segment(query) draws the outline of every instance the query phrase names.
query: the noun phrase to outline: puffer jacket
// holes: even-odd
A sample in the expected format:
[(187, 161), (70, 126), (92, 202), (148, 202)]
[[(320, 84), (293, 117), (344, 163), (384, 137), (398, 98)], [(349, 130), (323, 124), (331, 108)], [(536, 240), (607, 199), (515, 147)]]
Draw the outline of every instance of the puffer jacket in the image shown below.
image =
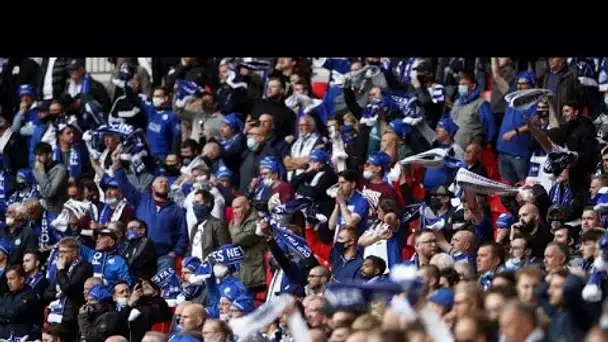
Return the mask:
[(251, 288), (266, 285), (265, 277), (264, 258), (264, 253), (266, 249), (266, 244), (264, 240), (261, 236), (255, 234), (257, 221), (259, 216), (256, 210), (252, 209), (249, 215), (237, 226), (234, 221), (230, 222), (229, 226), (232, 242), (239, 245), (244, 250), (244, 259), (241, 265), (240, 271), (235, 274), (247, 288)]

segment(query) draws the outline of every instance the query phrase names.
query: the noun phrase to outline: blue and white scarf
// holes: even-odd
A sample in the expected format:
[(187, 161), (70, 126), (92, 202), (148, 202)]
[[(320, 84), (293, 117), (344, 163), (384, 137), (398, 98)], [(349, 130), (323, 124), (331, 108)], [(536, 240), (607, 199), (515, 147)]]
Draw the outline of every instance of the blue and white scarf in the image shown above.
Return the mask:
[(96, 131), (96, 136), (101, 137), (107, 134), (119, 135), (121, 139), (121, 159), (130, 162), (130, 166), (131, 170), (134, 174), (139, 175), (145, 171), (145, 165), (142, 159), (150, 154), (146, 146), (145, 132), (131, 125), (122, 123), (122, 124), (101, 125)]
[(91, 77), (89, 73), (85, 73), (85, 74), (83, 78), (80, 93), (84, 95), (88, 95), (90, 94), (91, 86)]
[(175, 300), (182, 290), (180, 281), (179, 277), (174, 269), (169, 267), (160, 271), (155, 275), (150, 280), (159, 287), (161, 291), (161, 296), (166, 300)]
[(40, 271), (39, 271), (32, 277), (28, 277), (26, 281), (28, 285), (32, 288), (34, 288), (40, 281), (44, 276), (44, 273)]
[(566, 186), (560, 183), (556, 183), (550, 190), (549, 196), (551, 199), (553, 205), (557, 205), (560, 207), (564, 207), (570, 204), (573, 198), (573, 194), (569, 186)]
[(409, 57), (399, 61), (395, 69), (396, 77), (397, 81), (406, 86), (411, 84), (411, 79), (410, 74), (411, 76), (412, 69), (416, 60), (416, 57)]
[(28, 191), (26, 192), (15, 191), (10, 197), (7, 203), (7, 205), (9, 205), (13, 203), (22, 203), (26, 202), (30, 199), (32, 198), (36, 198), (40, 197), (35, 185)]
[(100, 214), (98, 220), (99, 224), (105, 225), (109, 222), (115, 222), (120, 221), (121, 216), (124, 209), (127, 205), (127, 201), (123, 197), (122, 201), (121, 199), (110, 216), (110, 212), (112, 209), (109, 204), (105, 204), (105, 205)]
[(1, 171), (0, 172), (0, 203), (5, 205), (6, 203), (7, 198), (6, 183), (5, 171), (3, 170)]
[(244, 252), (242, 248), (238, 245), (234, 244), (227, 244), (220, 247), (208, 256), (208, 260), (215, 264), (215, 263), (220, 264), (227, 266), (231, 266), (232, 265), (236, 266), (241, 264), (244, 259)]
[(42, 214), (41, 221), (41, 226), (39, 238), (39, 248), (47, 248), (55, 243), (55, 233), (49, 230), (49, 226), (48, 211), (45, 210)]
[[(69, 175), (72, 177), (77, 178), (79, 177), (82, 171), (82, 166), (83, 160), (82, 155), (80, 150), (73, 145), (70, 149), (68, 168)], [(59, 163), (63, 163), (63, 155), (61, 150), (58, 145), (54, 150), (53, 155), (53, 161)]]
[(237, 133), (231, 138), (225, 139), (221, 139), (219, 142), (221, 146), (222, 146), (224, 150), (228, 150), (230, 149), (241, 134), (242, 133)]
[(99, 277), (97, 278), (105, 279), (104, 274), (107, 258), (109, 252), (97, 251), (93, 254), (92, 260), (91, 258), (91, 263), (93, 267), (93, 273), (94, 277)]
[[(63, 316), (65, 309), (67, 298), (66, 294), (60, 298), (50, 303), (49, 308), (50, 312), (47, 318), (47, 322), (61, 324), (63, 319)], [(67, 274), (68, 278), (71, 275), (74, 269), (81, 261), (81, 259), (77, 259), (76, 261), (72, 263), (68, 269)], [(52, 284), (58, 288), (54, 281), (50, 284)]]
[(55, 280), (57, 268), (56, 267), (56, 262), (58, 258), (58, 246), (57, 246), (52, 249), (48, 258), (48, 262), (46, 274), (46, 277), (50, 284), (55, 284)]

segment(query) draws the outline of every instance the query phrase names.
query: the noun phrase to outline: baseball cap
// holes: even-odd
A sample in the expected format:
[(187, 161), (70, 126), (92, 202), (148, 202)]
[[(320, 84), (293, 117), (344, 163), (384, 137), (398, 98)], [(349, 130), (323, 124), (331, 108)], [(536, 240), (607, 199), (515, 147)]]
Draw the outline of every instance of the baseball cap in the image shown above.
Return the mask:
[(66, 67), (67, 70), (74, 70), (85, 66), (84, 60), (79, 58), (75, 58), (70, 61)]

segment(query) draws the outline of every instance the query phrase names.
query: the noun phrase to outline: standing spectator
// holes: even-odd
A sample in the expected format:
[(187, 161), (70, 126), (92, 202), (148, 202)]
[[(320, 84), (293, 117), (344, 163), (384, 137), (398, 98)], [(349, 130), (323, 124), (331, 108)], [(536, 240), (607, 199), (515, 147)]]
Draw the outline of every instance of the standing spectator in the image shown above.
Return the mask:
[(9, 292), (3, 294), (0, 298), (0, 338), (7, 339), (28, 337), (34, 339), (40, 336), (41, 322), (41, 307), (36, 293), (27, 285), (25, 271), (21, 265), (12, 265), (6, 272), (6, 276)]
[(424, 110), (426, 121), (431, 128), (435, 128), (440, 119), (444, 113), (445, 91), (443, 85), (434, 82), (434, 69), (428, 61), (423, 60), (413, 69), (416, 70), (416, 77), (411, 80), (412, 85), (414, 88), (417, 99)]
[(189, 241), (184, 210), (169, 198), (169, 183), (166, 177), (160, 176), (155, 179), (152, 185), (152, 194), (140, 191), (133, 186), (128, 180), (125, 171), (121, 166), (119, 155), (116, 151), (112, 154), (114, 174), (114, 178), (124, 196), (135, 209), (136, 217), (144, 221), (148, 228), (148, 237), (154, 242), (158, 257), (158, 269), (163, 269), (169, 266), (175, 267), (175, 258), (185, 256)]
[(212, 252), (216, 250), (220, 247), (231, 242), (230, 233), (226, 224), (224, 221), (216, 218), (211, 215), (215, 202), (214, 196), (208, 190), (200, 190), (195, 193), (193, 201), (193, 210), (197, 220), (197, 224), (192, 230), (190, 237), (191, 242), (189, 255), (195, 256), (203, 260)]
[(3, 117), (0, 117), (0, 140), (1, 138), (0, 149), (1, 161), (0, 166), (7, 173), (11, 175), (16, 175), (18, 170), (28, 167), (28, 157), (25, 151), (27, 140), (18, 132), (14, 132), (9, 121)]
[(39, 67), (37, 63), (30, 58), (26, 57), (11, 57), (3, 67), (0, 77), (0, 108), (3, 108), (3, 116), (7, 119), (11, 119), (10, 115), (19, 107), (19, 99), (14, 96), (21, 85), (37, 85), (37, 75)]
[(93, 276), (93, 268), (91, 264), (80, 259), (80, 249), (78, 241), (73, 238), (69, 237), (61, 240), (58, 245), (59, 258), (57, 259), (56, 266), (57, 271), (54, 279), (48, 281), (52, 284), (47, 289), (44, 296), (45, 303), (51, 302), (49, 306), (49, 314), (47, 318), (47, 322), (61, 324), (67, 331), (66, 342), (74, 342), (78, 340), (79, 334), (77, 315), (79, 308), (84, 304), (85, 300), (83, 290), (85, 282), (88, 278)]
[(87, 99), (93, 98), (101, 105), (103, 113), (108, 113), (110, 110), (111, 102), (107, 91), (104, 85), (98, 81), (92, 78), (85, 68), (85, 60), (80, 58), (75, 58), (69, 62), (66, 68), (69, 74), (69, 78), (65, 92), (74, 98), (81, 93)]
[(147, 226), (145, 222), (138, 219), (134, 219), (127, 224), (127, 231), (126, 233), (127, 245), (122, 255), (126, 260), (129, 265), (131, 273), (135, 278), (150, 279), (157, 273), (157, 254), (154, 244), (147, 236)]
[[(499, 171), (502, 178), (512, 185), (525, 180), (528, 173), (528, 165), (531, 151), (530, 146), (532, 140), (525, 122), (525, 118), (534, 116), (536, 109), (536, 105), (524, 110), (515, 109), (510, 105), (506, 107), (505, 115), (500, 127), (497, 139), (497, 149), (499, 156)], [(524, 70), (517, 75), (516, 84), (517, 90), (525, 90), (535, 87), (535, 74)], [(502, 80), (506, 83), (508, 81)]]
[(308, 284), (306, 285), (304, 289), (306, 296), (320, 295), (324, 293), (325, 287), (331, 278), (332, 274), (328, 268), (324, 266), (316, 266), (310, 270), (307, 279)]
[(363, 173), (364, 180), (361, 181), (361, 191), (368, 200), (371, 207), (369, 219), (374, 219), (376, 215), (380, 201), (387, 199), (395, 199), (395, 192), (393, 188), (389, 183), (385, 176), (390, 170), (390, 165), (391, 163), (390, 156), (383, 152), (370, 153), (367, 159)]
[(549, 69), (544, 78), (543, 84), (545, 89), (551, 90), (554, 94), (552, 105), (555, 112), (558, 113), (558, 118), (562, 118), (560, 114), (563, 106), (567, 103), (582, 101), (582, 89), (575, 69), (569, 69), (567, 65), (566, 58), (562, 57), (549, 57)]
[(256, 234), (256, 228), (258, 217), (257, 211), (251, 207), (250, 202), (245, 197), (241, 196), (234, 199), (232, 205), (234, 212), (234, 219), (230, 222), (229, 227), (231, 238), (233, 243), (238, 245), (244, 250), (244, 259), (241, 264), (241, 269), (236, 275), (254, 296), (258, 294), (266, 291), (265, 271), (264, 264), (264, 253), (266, 246), (263, 237)]
[(455, 143), (464, 149), (472, 138), (481, 136), (485, 142), (492, 142), (496, 133), (494, 118), (489, 105), (480, 94), (484, 90), (479, 88), (475, 78), (471, 73), (462, 72), (460, 78), (458, 89), (459, 97), (455, 102), (450, 113), (451, 118), (459, 128), (454, 138)]
[(214, 81), (218, 77), (214, 73), (217, 69), (215, 68), (211, 69), (206, 67), (202, 62), (200, 57), (181, 57), (181, 61), (167, 72), (165, 82), (165, 86), (169, 89), (173, 89), (177, 80), (195, 81), (199, 86), (203, 87), (208, 86), (212, 88)]
[(123, 281), (132, 286), (134, 283), (129, 271), (129, 267), (126, 261), (122, 256), (118, 254), (117, 249), (118, 238), (116, 233), (110, 229), (104, 228), (95, 232), (95, 251), (85, 247), (81, 253), (93, 266), (94, 276), (103, 279), (104, 283), (111, 287), (118, 281)]
[(53, 151), (53, 161), (65, 165), (70, 179), (78, 179), (86, 177), (93, 172), (92, 171), (89, 161), (88, 152), (84, 144), (76, 144), (76, 132), (75, 127), (64, 122), (60, 122), (56, 127), (57, 141), (57, 145)]
[[(514, 61), (509, 57), (491, 57), (491, 64), (493, 83), (490, 101), (492, 113), (498, 118), (497, 123), (501, 123), (506, 112), (507, 108), (507, 104), (503, 97), (513, 90), (515, 88), (516, 82), (516, 74), (517, 70), (515, 68)], [(535, 78), (532, 83), (535, 83)]]
[(274, 132), (278, 137), (281, 140), (288, 136), (293, 135), (292, 133), (296, 123), (296, 114), (284, 104), (285, 99), (286, 85), (284, 78), (279, 76), (280, 77), (272, 77), (268, 80), (266, 92), (266, 99), (254, 106), (251, 113), (251, 117), (255, 120), (261, 120), (262, 114), (267, 114), (271, 116), (274, 122)]
[(66, 189), (69, 177), (65, 165), (54, 162), (52, 157), (53, 151), (51, 146), (47, 143), (38, 143), (34, 151), (35, 155), (35, 160), (34, 173), (40, 194), (42, 197), (46, 209), (55, 213), (59, 214), (67, 197)]
[[(247, 148), (246, 137), (242, 134), (243, 128), (243, 123), (234, 112), (225, 116), (220, 127), (220, 138), (218, 141), (222, 148), (221, 157), (228, 169), (236, 176), (238, 175), (239, 167), (241, 163), (241, 155)], [(238, 184), (238, 177), (233, 177), (232, 176), (233, 183)]]
[[(135, 71), (133, 79), (138, 85), (138, 87), (145, 96), (151, 96), (152, 90), (152, 85), (150, 81), (150, 76), (147, 70), (138, 63), (138, 59), (134, 57), (111, 57), (109, 59), (110, 63), (114, 64), (114, 68), (112, 72), (111, 79), (116, 79), (121, 68), (124, 63), (129, 63), (135, 66)], [(109, 82), (107, 86), (108, 91), (111, 101), (114, 102), (122, 93), (121, 88), (117, 87), (113, 82)]]
[(68, 76), (69, 76), (66, 68), (68, 64), (74, 57), (43, 57), (39, 69), (37, 86), (37, 98), (40, 100), (50, 100), (59, 98), (65, 89)]
[(363, 248), (359, 247), (357, 243), (358, 239), (357, 231), (355, 227), (347, 224), (343, 226), (339, 233), (336, 241), (330, 253), (330, 262), (332, 266), (332, 278), (339, 282), (346, 282), (361, 279), (361, 269), (363, 262)]
[[(272, 142), (277, 139), (269, 134), (270, 132), (260, 127), (253, 127), (248, 130), (247, 135), (247, 143), (248, 151), (245, 151), (241, 158), (242, 161), (239, 172), (240, 176), (239, 193), (246, 193), (251, 181), (258, 176), (259, 172), (260, 161), (267, 156), (274, 156), (283, 159), (283, 155), (272, 146)], [(286, 148), (286, 145), (283, 140), (283, 144)]]
[(286, 156), (283, 162), (288, 172), (287, 179), (289, 181), (306, 170), (312, 150), (324, 144), (320, 136), (317, 132), (316, 124), (313, 118), (309, 115), (305, 115), (300, 118), (298, 124), (298, 137), (292, 145), (290, 154)]
[(465, 162), (468, 170), (477, 174), (483, 177), (488, 177), (486, 169), (482, 163), (481, 160), (483, 148), (479, 142), (473, 141), (466, 146), (464, 157)]
[(499, 268), (504, 262), (504, 252), (503, 247), (494, 242), (488, 242), (479, 247), (477, 255), (477, 271), (479, 275), (479, 278), (478, 282), (486, 292), (491, 286), (492, 279), (494, 275), (499, 269)]
[(358, 172), (351, 170), (345, 170), (339, 174), (338, 182), (339, 186), (337, 190), (336, 199), (336, 204), (334, 210), (331, 215), (328, 226), (330, 230), (336, 230), (335, 236), (337, 237), (339, 232), (344, 225), (348, 225), (356, 227), (358, 235), (362, 234), (365, 230), (367, 226), (367, 218), (369, 214), (369, 203), (362, 193), (357, 190), (357, 184), (359, 177)]

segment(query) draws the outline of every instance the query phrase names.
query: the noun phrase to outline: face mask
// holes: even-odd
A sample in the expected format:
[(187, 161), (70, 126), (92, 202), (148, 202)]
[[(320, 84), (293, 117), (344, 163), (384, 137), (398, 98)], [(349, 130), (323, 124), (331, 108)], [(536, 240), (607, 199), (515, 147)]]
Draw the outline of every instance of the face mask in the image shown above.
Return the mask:
[(366, 170), (364, 170), (363, 175), (364, 178), (368, 180), (372, 178), (373, 176), (373, 172)]
[(182, 159), (182, 163), (184, 166), (188, 166), (191, 163), (192, 159), (190, 156), (183, 156)]
[(346, 245), (345, 242), (336, 241), (334, 244), (335, 247), (341, 249), (346, 249)]
[(128, 230), (127, 229), (126, 236), (127, 240), (134, 240), (138, 238), (139, 237), (137, 231), (132, 229)]
[(247, 140), (247, 146), (249, 150), (254, 150), (255, 146), (256, 148), (257, 143), (255, 139), (251, 137), (248, 137)]
[(162, 97), (153, 97), (153, 104), (155, 108), (161, 108), (163, 106), (164, 100)]
[(463, 85), (459, 85), (458, 88), (458, 92), (460, 96), (465, 96), (467, 95), (469, 91), (467, 86)]
[(219, 317), (219, 319), (223, 321), (228, 322), (230, 318), (229, 314), (220, 314)]
[(122, 308), (126, 307), (128, 302), (128, 298), (121, 297), (116, 299), (116, 303), (118, 307)]
[(193, 210), (195, 215), (198, 220), (203, 220), (208, 217), (210, 212), (209, 207), (208, 205), (199, 203), (194, 203), (193, 206)]
[(176, 176), (180, 175), (180, 169), (175, 166), (166, 166), (165, 169), (166, 173), (170, 176)]
[(213, 272), (215, 277), (217, 278), (221, 278), (225, 277), (228, 273), (228, 267), (224, 266), (226, 265), (217, 264), (213, 266)]
[(15, 221), (14, 218), (10, 217), (6, 217), (5, 224), (6, 222), (6, 225), (10, 226), (14, 224)]
[(107, 202), (108, 204), (111, 208), (115, 208), (117, 205), (119, 201), (117, 198), (107, 198)]
[(430, 206), (431, 210), (436, 211), (440, 210), (442, 208), (442, 204), (441, 199), (440, 199), (436, 197), (432, 197), (430, 200)]
[(266, 186), (270, 186), (275, 182), (272, 179), (268, 178), (264, 178), (263, 181), (263, 185)]

